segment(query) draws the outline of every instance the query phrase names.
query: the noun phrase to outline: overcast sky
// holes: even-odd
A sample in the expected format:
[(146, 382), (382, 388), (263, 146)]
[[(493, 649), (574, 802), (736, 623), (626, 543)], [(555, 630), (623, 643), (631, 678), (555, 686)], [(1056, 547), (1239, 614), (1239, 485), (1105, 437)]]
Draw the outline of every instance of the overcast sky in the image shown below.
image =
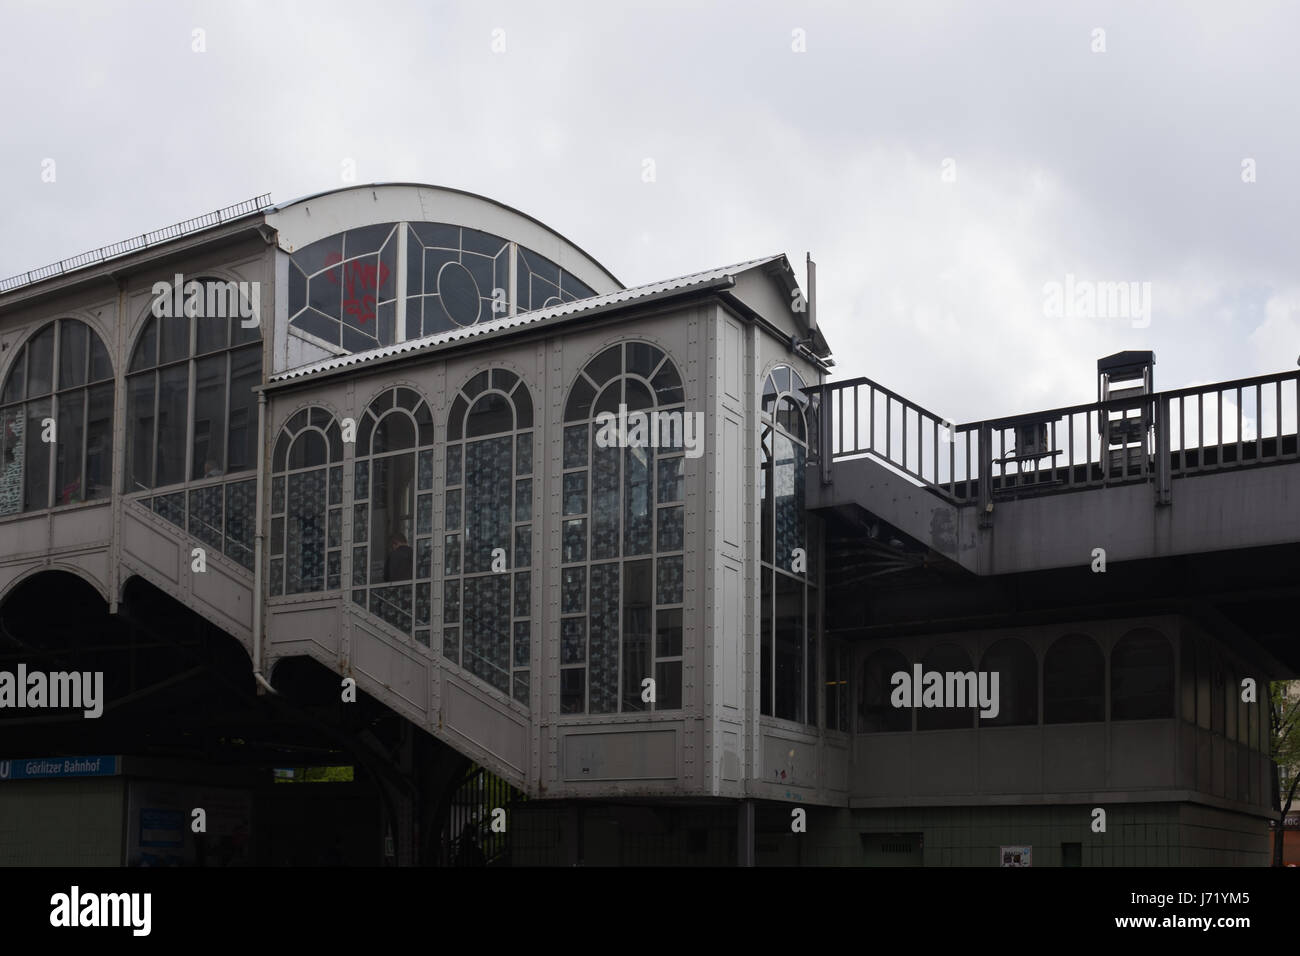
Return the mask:
[[(355, 161), (356, 182), (417, 181), (466, 189), (505, 202), (551, 225), (632, 285), (784, 250), (801, 278), (806, 250), (818, 261), (819, 316), (843, 377), (866, 375), (956, 422), (1094, 400), (1096, 358), (1121, 349), (1154, 349), (1160, 389), (1294, 369), (1300, 352), (1300, 5), (1263, 3), (1012, 3), (538, 2), (90, 2), (0, 0), (0, 88), (7, 93), (0, 131), (0, 275), (9, 275), (269, 191), (277, 202), (341, 186), (344, 160)], [(1149, 317), (1049, 316), (1044, 285), (1077, 281), (1150, 283)], [(41, 182), (44, 160), (55, 160), (55, 182)]]

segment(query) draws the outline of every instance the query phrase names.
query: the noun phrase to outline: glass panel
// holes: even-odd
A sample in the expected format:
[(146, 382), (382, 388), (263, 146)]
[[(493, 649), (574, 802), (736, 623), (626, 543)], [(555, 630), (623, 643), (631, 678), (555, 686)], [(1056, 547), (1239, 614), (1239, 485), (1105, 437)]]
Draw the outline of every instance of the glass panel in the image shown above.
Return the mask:
[(446, 530), (459, 530), (461, 526), (462, 496), (460, 489), (448, 490), (445, 495), (445, 508), (444, 523)]
[(416, 534), (428, 534), (432, 532), (433, 520), (433, 496), (427, 494), (418, 496)]
[(598, 559), (619, 556), (619, 459), (620, 449), (612, 447), (593, 449), (594, 467), (591, 513), (591, 557)]
[(563, 476), (563, 511), (564, 515), (579, 514), (584, 514), (587, 509), (586, 491), (587, 479), (587, 472), (575, 472)]
[(423, 579), (430, 578), (432, 571), (432, 538), (419, 538), (417, 542), (416, 576)]
[(561, 623), (561, 664), (585, 663), (586, 657), (586, 618), (564, 618)]
[(271, 558), (270, 565), (270, 593), (274, 596), (278, 596), (283, 594), (283, 558)]
[(662, 608), (657, 611), (656, 618), (656, 657), (674, 657), (682, 655), (682, 608)]
[(111, 381), (89, 388), (88, 393), (88, 415), (85, 472), (87, 500), (106, 498), (111, 494), (112, 475), (114, 385)]
[(59, 367), (58, 388), (65, 389), (86, 384), (87, 356), (87, 338), (88, 328), (79, 321), (64, 320), (59, 323)]
[(261, 366), (262, 348), (261, 343), (230, 352), (231, 366), (231, 380), (229, 398), (230, 409), (227, 420), (227, 474), (257, 468), (257, 397), (253, 389), (261, 385), (262, 375)]
[(561, 714), (575, 714), (584, 712), (585, 682), (586, 669), (580, 667), (561, 670)]
[(774, 717), (801, 722), (804, 718), (803, 702), (804, 684), (804, 587), (802, 583), (783, 574), (776, 573), (775, 634)]
[(654, 346), (645, 343), (635, 342), (629, 342), (626, 349), (626, 371), (649, 379), (663, 358), (663, 352)]
[(353, 506), (353, 526), (352, 537), (354, 542), (366, 542), (368, 538), (368, 505), (361, 503)]
[(681, 709), (682, 705), (682, 661), (661, 661), (656, 664), (656, 700), (655, 707), (656, 711)]
[(672, 362), (670, 361), (664, 364), (652, 382), (660, 406), (664, 406), (682, 403), (684, 399), (683, 391), (680, 378)]
[(422, 491), (433, 489), (433, 452), (430, 448), (419, 452), (418, 463), (418, 489)]
[(514, 574), (514, 604), (513, 617), (530, 617), (531, 599), (531, 572), (524, 571)]
[(586, 567), (581, 567), (564, 568), (562, 575), (562, 601), (561, 612), (566, 614), (571, 613), (579, 613), (585, 610), (586, 584)]
[(128, 379), (127, 410), (127, 469), (125, 489), (128, 493), (153, 487), (153, 458), (155, 446), (154, 425), (155, 380), (153, 372)]
[(222, 546), (223, 531), (222, 522), (223, 488), (219, 485), (190, 490), (188, 502), (188, 530), (190, 535), (219, 550)]
[(337, 465), (329, 468), (329, 504), (334, 506), (342, 503), (342, 466)]
[(373, 434), (371, 449), (374, 454), (416, 447), (416, 442), (414, 422), (408, 414), (399, 410), (385, 415), (376, 426)]
[(8, 377), (5, 382), (3, 391), (0, 395), (0, 404), (7, 404), (20, 401), (25, 397), (25, 383), (26, 347), (18, 351), (9, 370)]
[(429, 624), (431, 619), (431, 585), (427, 582), (417, 583), (415, 590), (415, 622), (417, 626)]
[(774, 472), (775, 510), (775, 563), (781, 567), (789, 569), (794, 549), (806, 547), (805, 531), (804, 486), (805, 475), (804, 448), (796, 445), (788, 438), (778, 433), (774, 438), (777, 455)]
[(514, 567), (528, 567), (531, 563), (531, 527), (519, 527), (515, 529)]
[(11, 514), (21, 511), (23, 503), (22, 473), (25, 457), (25, 449), (23, 441), (25, 422), (22, 405), (0, 410), (0, 514)]
[(622, 370), (622, 344), (617, 344), (608, 348), (591, 360), (585, 368), (585, 372), (597, 386), (602, 386), (611, 379), (620, 374)]
[(274, 555), (283, 555), (284, 551), (284, 541), (285, 517), (276, 517), (271, 520), (270, 543), (270, 553)]
[(224, 473), (226, 394), (226, 355), (222, 354), (200, 360), (195, 363), (195, 384), (193, 438), (191, 478), (196, 479), (219, 476)]
[(444, 656), (455, 662), (459, 662), (460, 657), (459, 644), (459, 627), (450, 627), (444, 629), (443, 642), (443, 652)]
[(516, 411), (516, 429), (530, 429), (533, 424), (533, 411), (531, 395), (526, 387), (521, 383), (512, 394), (512, 398)]
[(286, 593), (291, 594), (318, 591), (324, 588), (326, 481), (325, 468), (289, 475), (287, 498)]
[(589, 709), (591, 713), (612, 713), (618, 710), (619, 630), (619, 591), (620, 575), (618, 563), (592, 566), (589, 619), (590, 697)]
[(648, 447), (629, 447), (625, 449), (624, 496), (624, 555), (649, 554), (652, 549), (653, 507), (653, 490), (651, 486), (653, 449)]
[(334, 508), (329, 511), (328, 519), (327, 538), (327, 546), (330, 548), (336, 548), (341, 546), (342, 542), (342, 509)]
[(516, 475), (528, 475), (532, 473), (532, 463), (533, 437), (531, 432), (516, 435)]
[(256, 499), (256, 481), (248, 480), (225, 484), (225, 554), (249, 570), (253, 570)]
[(371, 557), (384, 581), (410, 580), (413, 569), (413, 552), (410, 544), (413, 528), (415, 455), (408, 453), (373, 460), (374, 487), (370, 503), (370, 537)]
[(569, 422), (576, 421), (581, 421), (591, 417), (591, 407), (597, 391), (593, 386), (584, 376), (580, 375), (573, 385), (566, 405), (565, 420)]
[(459, 575), (461, 571), (461, 553), (459, 535), (454, 534), (445, 536), (444, 549), (444, 575)]
[(526, 621), (516, 621), (514, 625), (514, 642), (513, 663), (515, 667), (528, 667), (530, 663), (530, 623)]
[(567, 425), (564, 430), (563, 447), (563, 468), (587, 467), (589, 463), (587, 450), (590, 425)]
[(658, 568), (657, 604), (672, 604), (683, 603), (683, 556), (660, 557), (657, 562)]
[(49, 395), (53, 389), (53, 369), (55, 326), (52, 322), (43, 329), (29, 341), (27, 348), (27, 398)]
[(57, 400), (58, 410), (55, 450), (56, 468), (54, 504), (61, 505), (79, 502), (86, 500), (82, 483), (82, 451), (85, 427), (85, 391), (80, 390), (61, 394)]
[(90, 359), (89, 381), (93, 383), (113, 378), (113, 371), (107, 351), (98, 336), (88, 330), (91, 354)]
[(494, 548), (509, 547), (511, 540), (511, 491), (513, 441), (508, 435), (469, 443), (466, 450), (466, 468), (467, 472), (465, 522), (465, 568), (468, 573), (490, 571)]
[(643, 679), (651, 677), (651, 622), (653, 611), (651, 591), (652, 564), (649, 560), (625, 562), (622, 586), (622, 647), (623, 657), (622, 680), (622, 710), (629, 711), (649, 709), (641, 697)]
[(358, 461), (354, 463), (354, 499), (359, 500), (364, 500), (368, 497), (369, 479), (369, 462), (365, 461)]
[(272, 484), (271, 501), (271, 509), (272, 513), (283, 513), (285, 506), (285, 478), (281, 476), (273, 478)]
[(460, 601), (461, 593), (459, 580), (445, 580), (443, 584), (443, 619), (445, 623), (460, 623)]
[(367, 583), (368, 565), (368, 552), (366, 547), (362, 546), (352, 548), (352, 585), (363, 585)]
[(394, 586), (374, 587), (370, 590), (369, 612), (402, 632), (410, 633), (412, 624), (412, 587), (408, 584)]
[(164, 369), (159, 375), (160, 389), (158, 406), (157, 469), (157, 486), (182, 482), (185, 478), (185, 462), (188, 427), (188, 398), (189, 376), (187, 366), (183, 364)]
[(659, 509), (659, 522), (657, 532), (657, 550), (662, 552), (683, 550), (684, 544), (683, 507), (678, 506)]
[(287, 465), (291, 469), (296, 469), (326, 465), (328, 458), (327, 446), (323, 434), (310, 428), (301, 432), (293, 441), (289, 452)]
[(25, 476), (24, 487), (23, 510), (45, 509), (50, 506), (49, 469), (50, 444), (41, 439), (46, 427), (42, 422), (51, 416), (51, 398), (29, 402), (26, 406), (27, 416), (25, 427), (25, 449), (23, 465)]
[(481, 396), (471, 407), (466, 420), (466, 437), (491, 435), (514, 430), (515, 425), (513, 407), (505, 396), (493, 392)]
[(446, 480), (448, 486), (459, 486), (462, 481), (462, 445), (456, 444), (447, 447)]
[(519, 522), (532, 521), (532, 478), (517, 480), (516, 487), (515, 520)]
[(152, 317), (148, 319), (137, 341), (129, 370), (133, 372), (155, 367), (157, 363), (157, 327), (159, 323), (158, 319)]
[(468, 405), (463, 395), (457, 395), (452, 405), (448, 418), (448, 441), (459, 441), (463, 436), (464, 415)]
[(156, 496), (152, 500), (153, 510), (165, 519), (181, 528), (185, 528), (185, 492), (181, 491), (172, 494)]
[(420, 629), (415, 632), (415, 638), (417, 642), (426, 647), (429, 647), (431, 642), (430, 633), (429, 629)]
[(526, 707), (529, 706), (529, 671), (523, 670), (515, 673), (513, 687), (513, 695), (515, 700)]
[(465, 589), (463, 666), (471, 673), (503, 692), (509, 690), (510, 575), (496, 574), (465, 579)]
[(586, 560), (586, 518), (566, 520), (563, 525), (562, 563), (569, 563), (582, 561)]
[(670, 458), (662, 458), (657, 461), (658, 483), (658, 503), (668, 503), (682, 501), (684, 497), (684, 457), (679, 456)]

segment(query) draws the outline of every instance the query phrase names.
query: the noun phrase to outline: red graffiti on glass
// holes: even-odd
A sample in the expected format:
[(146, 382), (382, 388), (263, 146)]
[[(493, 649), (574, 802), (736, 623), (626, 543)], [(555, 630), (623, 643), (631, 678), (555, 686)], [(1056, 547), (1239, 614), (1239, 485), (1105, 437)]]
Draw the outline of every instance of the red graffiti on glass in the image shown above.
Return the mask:
[[(377, 264), (372, 260), (350, 260), (342, 267), (344, 290), (343, 309), (346, 314), (353, 315), (360, 325), (375, 319), (376, 295), (378, 288), (386, 283), (390, 274), (390, 267), (384, 263)], [(331, 253), (326, 259), (326, 266), (337, 266), (343, 258), (339, 253)], [(339, 269), (330, 269), (326, 274), (331, 283), (336, 285), (340, 282)]]

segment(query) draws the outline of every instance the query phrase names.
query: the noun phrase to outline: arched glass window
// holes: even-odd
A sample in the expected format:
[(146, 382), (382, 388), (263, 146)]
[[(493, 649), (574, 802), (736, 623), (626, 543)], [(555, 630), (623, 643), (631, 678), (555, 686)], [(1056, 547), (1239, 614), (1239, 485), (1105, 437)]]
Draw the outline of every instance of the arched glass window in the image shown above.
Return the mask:
[(108, 353), (96, 332), (78, 320), (64, 319), (45, 325), (14, 354), (0, 397), (0, 515), (104, 498), (110, 495), (114, 391), (113, 374)]
[(1101, 648), (1089, 637), (1082, 634), (1068, 634), (1056, 640), (1047, 651), (1044, 662), (1044, 722), (1048, 724), (1104, 721), (1105, 663)]
[(805, 513), (805, 483), (808, 443), (807, 398), (803, 395), (804, 382), (793, 369), (780, 365), (769, 374), (764, 387), (761, 423), (762, 574), (761, 583), (761, 713), (804, 723), (817, 723), (818, 555), (818, 523)]
[(951, 682), (963, 681), (961, 691), (969, 705), (959, 708), (954, 706), (922, 707), (917, 711), (917, 730), (972, 729), (978, 710), (978, 674), (973, 685), (958, 675), (973, 674), (969, 656), (965, 650), (955, 644), (939, 644), (929, 650), (922, 660), (922, 675), (938, 672), (943, 680), (944, 704), (952, 703), (948, 696)]
[[(682, 705), (684, 574), (684, 450), (698, 440), (697, 419), (683, 412), (683, 383), (673, 363), (659, 347), (629, 341), (608, 347), (591, 360), (573, 383), (566, 403), (564, 441), (561, 619), (561, 712), (566, 714), (679, 709)], [(655, 702), (642, 701), (643, 679), (655, 680)]]
[(413, 389), (400, 386), (385, 390), (372, 401), (358, 423), (354, 469), (352, 559), (353, 601), (384, 621), (429, 646), (430, 636), (433, 505), (433, 420), (427, 402)]
[(1129, 632), (1113, 647), (1111, 655), (1111, 720), (1124, 720), (1164, 718), (1172, 717), (1174, 712), (1174, 663), (1172, 646), (1160, 632), (1149, 628), (1140, 628)]
[(892, 706), (891, 695), (894, 689), (892, 681), (893, 675), (900, 672), (912, 677), (912, 669), (906, 658), (896, 650), (881, 649), (872, 653), (863, 664), (858, 691), (858, 712), (857, 731), (862, 733), (911, 731), (912, 727), (912, 707), (910, 696), (905, 707)]
[(185, 301), (202, 302), (196, 307), (160, 315), (157, 301), (136, 342), (127, 380), (127, 433), (126, 492), (256, 470), (257, 404), (255, 389), (262, 383), (262, 348), (259, 324), (246, 327), (241, 315), (257, 304), (243, 301), (235, 284), (213, 279), (200, 279), (202, 295)]
[(979, 717), (979, 726), (1014, 726), (1035, 725), (1038, 721), (1038, 663), (1032, 650), (1022, 641), (1013, 637), (997, 641), (987, 649), (983, 657), (981, 671), (988, 674), (998, 673), (999, 714), (995, 717)]
[(447, 429), (443, 603), (443, 654), (463, 668), (528, 707), (532, 633), (531, 576), (533, 501), (533, 401), (527, 387), (516, 374), (501, 368), (475, 374), (456, 394), (449, 411)]
[(399, 283), (397, 272), (399, 224), (390, 222), (349, 230), (310, 244), (296, 251), (290, 258), (288, 300), (291, 326), (350, 352), (359, 352), (395, 342), (396, 305)]
[(344, 453), (338, 424), (326, 409), (314, 406), (295, 412), (281, 431), (273, 455), (269, 576), (272, 596), (340, 589), (342, 536), (342, 464)]
[(1187, 635), (1182, 635), (1180, 642), (1180, 662), (1181, 718), (1190, 723), (1196, 723), (1197, 671), (1197, 659), (1195, 641)]

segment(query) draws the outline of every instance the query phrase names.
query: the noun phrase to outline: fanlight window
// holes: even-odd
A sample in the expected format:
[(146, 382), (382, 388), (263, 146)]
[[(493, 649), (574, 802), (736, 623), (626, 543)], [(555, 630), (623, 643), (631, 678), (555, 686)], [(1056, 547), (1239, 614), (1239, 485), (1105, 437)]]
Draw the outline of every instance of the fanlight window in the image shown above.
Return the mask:
[(456, 394), (448, 414), (443, 567), (443, 654), (465, 670), (529, 706), (532, 624), (532, 536), (534, 501), (533, 464), (533, 403), (526, 385), (511, 371), (495, 369), (474, 375)]
[(327, 410), (315, 406), (295, 412), (283, 428), (274, 449), (269, 550), (270, 594), (277, 595), (340, 589), (342, 545), (342, 485), (344, 452), (338, 424)]
[(401, 631), (412, 634), (423, 645), (430, 645), (433, 506), (433, 419), (427, 403), (415, 390), (400, 386), (386, 390), (373, 400), (358, 423), (354, 472), (352, 556), (351, 571), (354, 602)]
[(107, 351), (97, 334), (85, 323), (64, 318), (41, 327), (14, 355), (0, 398), (0, 514), (10, 514), (108, 497), (111, 491), (112, 428), (114, 404), (113, 372)]
[[(628, 342), (611, 346), (591, 360), (573, 383), (567, 401), (563, 444), (561, 626), (561, 712), (566, 714), (679, 709), (682, 705), (684, 582), (684, 445), (627, 442), (607, 446), (602, 436), (602, 414), (659, 412), (658, 423), (686, 427), (681, 379), (673, 363), (662, 350), (646, 343)], [(646, 678), (654, 678), (655, 701), (643, 700)]]

